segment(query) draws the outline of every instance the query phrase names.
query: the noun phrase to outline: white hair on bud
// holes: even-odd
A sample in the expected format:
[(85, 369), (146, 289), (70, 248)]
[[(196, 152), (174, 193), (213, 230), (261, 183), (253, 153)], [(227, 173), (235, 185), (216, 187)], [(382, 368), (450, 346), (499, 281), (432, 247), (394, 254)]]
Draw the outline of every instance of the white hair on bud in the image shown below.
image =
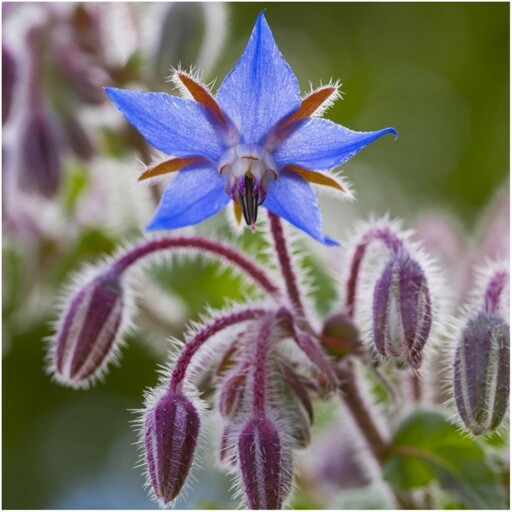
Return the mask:
[[(497, 272), (509, 272), (509, 261), (503, 260), (485, 259), (473, 268), (473, 285), (468, 292), (463, 305), (457, 313), (451, 316), (446, 328), (445, 342), (441, 352), (446, 371), (440, 374), (442, 394), (445, 398), (443, 405), (450, 413), (449, 422), (458, 427), (459, 431), (472, 439), (477, 438), (486, 438), (495, 433), (502, 434), (509, 426), (509, 414), (506, 415), (501, 424), (495, 431), (477, 436), (468, 430), (459, 414), (455, 400), (454, 385), (454, 364), (456, 353), (468, 321), (484, 310), (484, 297), (490, 281)], [(509, 323), (510, 278), (508, 278), (506, 286), (502, 293), (499, 310), (504, 319)]]
[(57, 317), (49, 322), (53, 334), (44, 339), (47, 349), (45, 358), (46, 362), (45, 369), (47, 374), (51, 375), (52, 380), (60, 384), (77, 389), (87, 389), (98, 381), (103, 382), (110, 366), (120, 366), (121, 352), (126, 343), (125, 339), (129, 333), (134, 331), (135, 326), (132, 321), (135, 310), (135, 298), (131, 288), (131, 280), (121, 276), (120, 278), (123, 289), (123, 311), (116, 338), (109, 352), (94, 374), (80, 382), (69, 381), (58, 374), (55, 364), (55, 360), (57, 345), (57, 338), (64, 323), (69, 306), (74, 297), (97, 277), (109, 269), (109, 259), (105, 258), (95, 265), (86, 264), (72, 274), (69, 280), (62, 288), (54, 309)]
[[(445, 279), (438, 264), (423, 248), (421, 243), (413, 240), (414, 230), (404, 230), (402, 221), (397, 219), (393, 220), (387, 215), (380, 218), (372, 215), (368, 220), (357, 223), (345, 246), (350, 247), (343, 265), (342, 283), (343, 287), (340, 294), (345, 301), (346, 295), (346, 285), (350, 270), (349, 266), (352, 261), (355, 249), (361, 242), (364, 235), (372, 230), (389, 230), (401, 241), (412, 259), (417, 261), (424, 273), (428, 286), (431, 304), (431, 311), (432, 323), (428, 339), (422, 350), (422, 375), (430, 375), (429, 371), (423, 373), (429, 366), (434, 353), (440, 348), (450, 306), (452, 302), (450, 294), (445, 285)], [(355, 308), (355, 321), (360, 330), (363, 340), (370, 351), (377, 357), (383, 357), (378, 354), (372, 341), (373, 307), (373, 292), (375, 284), (389, 259), (389, 251), (384, 243), (377, 240), (369, 244), (360, 268), (354, 304)]]

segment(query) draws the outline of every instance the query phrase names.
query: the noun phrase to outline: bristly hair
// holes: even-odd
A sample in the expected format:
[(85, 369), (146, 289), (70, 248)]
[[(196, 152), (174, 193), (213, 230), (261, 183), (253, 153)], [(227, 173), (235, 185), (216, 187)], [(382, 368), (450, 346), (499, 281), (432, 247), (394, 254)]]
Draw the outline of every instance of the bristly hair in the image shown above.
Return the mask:
[[(509, 262), (505, 260), (497, 260), (486, 259), (473, 269), (473, 285), (468, 292), (464, 304), (456, 314), (452, 315), (446, 323), (447, 334), (445, 338), (442, 354), (447, 372), (440, 376), (443, 394), (448, 397), (442, 405), (450, 412), (449, 421), (460, 429), (463, 433), (471, 438), (485, 438), (496, 433), (503, 433), (509, 426), (509, 414), (507, 414), (500, 426), (494, 431), (488, 434), (476, 436), (466, 428), (460, 416), (455, 402), (454, 383), (454, 363), (457, 349), (467, 321), (484, 309), (484, 295), (490, 280), (495, 273), (501, 271), (509, 272)], [(509, 324), (509, 297), (510, 281), (508, 278), (506, 287), (502, 293), (502, 299), (499, 310)]]
[[(429, 353), (438, 349), (451, 299), (445, 284), (445, 279), (438, 264), (423, 248), (421, 243), (413, 240), (414, 230), (403, 230), (401, 220), (393, 220), (387, 215), (379, 218), (371, 215), (367, 221), (361, 221), (357, 223), (352, 233), (348, 238), (345, 246), (351, 248), (346, 252), (347, 256), (343, 266), (341, 297), (346, 300), (346, 283), (348, 278), (349, 264), (352, 260), (355, 248), (360, 243), (363, 236), (370, 230), (389, 230), (401, 240), (411, 257), (417, 261), (424, 272), (429, 289), (432, 309), (432, 326), (430, 330), (429, 339), (423, 348), (423, 365), (427, 366), (430, 359)], [(377, 241), (370, 244), (363, 260), (358, 279), (355, 300), (355, 321), (369, 350), (373, 353), (372, 332), (372, 310), (371, 306), (374, 286), (389, 258), (389, 252), (385, 245)]]
[(46, 346), (45, 370), (54, 382), (77, 389), (87, 389), (95, 383), (104, 381), (110, 365), (120, 366), (121, 354), (122, 349), (126, 343), (125, 339), (135, 328), (132, 319), (135, 313), (135, 298), (131, 284), (133, 277), (122, 276), (124, 296), (123, 314), (116, 339), (109, 353), (94, 374), (78, 383), (69, 381), (60, 377), (57, 373), (55, 363), (57, 336), (64, 322), (67, 311), (71, 301), (81, 290), (110, 267), (111, 258), (106, 258), (94, 265), (87, 263), (72, 274), (68, 281), (62, 288), (54, 308), (56, 316), (48, 323), (53, 334), (43, 338)]

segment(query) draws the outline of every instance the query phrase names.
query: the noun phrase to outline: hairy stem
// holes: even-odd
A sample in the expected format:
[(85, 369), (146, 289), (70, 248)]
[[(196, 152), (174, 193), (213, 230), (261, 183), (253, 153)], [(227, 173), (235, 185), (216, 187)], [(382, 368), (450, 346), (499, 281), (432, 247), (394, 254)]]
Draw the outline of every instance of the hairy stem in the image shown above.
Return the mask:
[(346, 286), (347, 291), (344, 308), (345, 312), (351, 317), (354, 317), (356, 291), (357, 291), (357, 284), (359, 273), (368, 245), (375, 240), (380, 240), (388, 249), (391, 253), (395, 253), (402, 249), (403, 245), (400, 239), (388, 228), (372, 228), (362, 238), (360, 243), (357, 245), (352, 258), (349, 275)]
[(258, 334), (254, 354), (254, 359), (252, 364), (254, 368), (253, 379), (253, 412), (259, 416), (265, 416), (266, 394), (266, 375), (268, 348), (271, 331), (272, 326), (275, 320), (275, 314), (269, 314), (262, 320)]
[(297, 278), (293, 268), (291, 258), (289, 253), (283, 228), (281, 220), (278, 216), (268, 212), (270, 228), (275, 251), (277, 255), (281, 271), (285, 284), (288, 296), (294, 311), (301, 317), (305, 317), (305, 312)]
[(261, 308), (249, 308), (242, 310), (233, 312), (227, 315), (219, 317), (199, 331), (185, 346), (176, 363), (173, 371), (169, 385), (169, 389), (174, 391), (180, 387), (185, 378), (187, 369), (190, 363), (192, 358), (199, 348), (210, 338), (222, 330), (235, 324), (250, 320), (256, 319), (269, 313), (268, 310)]
[(280, 290), (272, 281), (265, 271), (255, 262), (240, 252), (233, 248), (219, 242), (196, 236), (183, 236), (179, 237), (164, 237), (146, 242), (130, 250), (122, 256), (113, 264), (112, 271), (121, 273), (127, 270), (131, 266), (143, 258), (150, 255), (163, 250), (170, 250), (189, 249), (209, 253), (230, 264), (236, 266), (243, 271), (256, 283), (269, 294), (273, 296), (277, 299), (280, 295)]
[(509, 275), (507, 270), (497, 270), (492, 276), (487, 285), (484, 298), (484, 310), (489, 313), (497, 313), (499, 309), (502, 294), (506, 287)]
[(388, 441), (385, 437), (384, 433), (378, 428), (371, 411), (362, 394), (358, 383), (353, 360), (351, 357), (346, 357), (339, 365), (337, 369), (338, 377), (340, 382), (339, 386), (342, 393), (342, 398), (349, 409), (372, 454), (379, 464), (383, 465), (388, 448)]
[[(378, 427), (369, 405), (366, 401), (363, 396), (358, 382), (353, 358), (349, 356), (340, 363), (337, 369), (342, 397), (350, 412), (354, 420), (370, 451), (380, 467), (382, 468), (386, 460), (389, 448), (389, 441), (386, 436)], [(403, 509), (414, 509), (418, 508), (413, 499), (406, 493), (392, 489), (394, 497), (398, 505)]]

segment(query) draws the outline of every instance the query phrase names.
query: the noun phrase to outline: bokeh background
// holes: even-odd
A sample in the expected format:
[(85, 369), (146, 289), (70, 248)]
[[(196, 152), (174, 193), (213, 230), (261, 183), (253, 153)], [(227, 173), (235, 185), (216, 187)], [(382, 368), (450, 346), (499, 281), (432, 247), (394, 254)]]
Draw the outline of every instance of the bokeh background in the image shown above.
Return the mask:
[[(186, 322), (204, 312), (207, 304), (215, 307), (244, 296), (240, 281), (226, 274), (220, 280), (215, 265), (180, 261), (154, 270), (139, 285), (140, 301), (136, 332), (128, 338), (120, 367), (112, 368), (106, 380), (87, 391), (74, 391), (57, 386), (45, 372), (45, 339), (50, 333), (58, 292), (73, 270), (85, 262), (93, 263), (113, 251), (124, 240), (137, 238), (154, 209), (161, 190), (135, 186), (136, 176), (153, 151), (127, 126), (103, 94), (101, 86), (108, 85), (174, 92), (165, 80), (171, 66), (197, 64), (206, 81), (221, 80), (240, 56), (257, 15), (263, 8), (281, 51), (297, 74), (303, 90), (340, 78), (344, 97), (325, 116), (355, 130), (376, 130), (390, 125), (398, 129), (399, 141), (385, 136), (343, 167), (359, 201), (349, 204), (322, 199), (327, 234), (341, 238), (354, 221), (373, 213), (403, 217), (407, 226), (421, 225), (421, 219), (436, 212), (470, 244), (485, 210), (498, 192), (504, 209), (508, 212), (509, 116), (509, 4), (503, 3), (255, 3), (107, 4), (2, 4), (3, 226), (3, 507), (13, 509), (70, 508), (154, 508), (142, 487), (144, 480), (137, 464), (136, 431), (130, 423), (143, 400), (143, 389), (156, 385), (158, 365), (166, 361), (169, 335), (180, 336)], [(231, 508), (230, 481), (207, 456), (197, 482), (181, 506), (187, 508)], [(307, 241), (318, 285), (317, 306), (326, 312), (334, 295), (328, 271), (334, 260), (317, 243)], [(369, 482), (337, 469), (322, 468), (333, 496), (346, 486), (356, 501), (331, 501), (329, 505), (360, 507), (356, 492)], [(327, 506), (320, 495), (306, 485), (293, 504), (297, 508)], [(200, 233), (230, 236), (222, 213), (195, 229)], [(257, 255), (259, 239), (245, 233), (238, 243)], [(503, 238), (508, 240), (508, 222), (502, 224)], [(349, 461), (352, 454), (340, 451), (340, 456)]]

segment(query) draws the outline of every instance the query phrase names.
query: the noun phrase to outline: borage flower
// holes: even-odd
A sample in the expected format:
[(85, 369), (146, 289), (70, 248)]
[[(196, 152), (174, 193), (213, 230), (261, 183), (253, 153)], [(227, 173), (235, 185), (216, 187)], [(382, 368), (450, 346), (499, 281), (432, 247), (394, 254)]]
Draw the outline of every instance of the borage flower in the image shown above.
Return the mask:
[(118, 109), (154, 147), (173, 157), (146, 170), (139, 179), (180, 171), (167, 187), (155, 216), (146, 229), (151, 230), (171, 229), (195, 224), (215, 214), (232, 201), (237, 222), (245, 221), (253, 231), (260, 205), (304, 231), (317, 240), (328, 245), (337, 244), (323, 233), (321, 216), (315, 194), (308, 182), (329, 186), (344, 193), (344, 188), (334, 177), (324, 173), (348, 160), (365, 146), (386, 133), (397, 133), (392, 127), (372, 132), (355, 132), (327, 120), (312, 116), (332, 101), (338, 93), (336, 85), (323, 86), (301, 99), (298, 80), (275, 44), (271, 31), (262, 13), (258, 18), (246, 48), (239, 61), (224, 80), (214, 97), (205, 86), (184, 71), (176, 71), (175, 80), (192, 96), (192, 100), (178, 98), (164, 93), (140, 92), (110, 88), (105, 90)]

